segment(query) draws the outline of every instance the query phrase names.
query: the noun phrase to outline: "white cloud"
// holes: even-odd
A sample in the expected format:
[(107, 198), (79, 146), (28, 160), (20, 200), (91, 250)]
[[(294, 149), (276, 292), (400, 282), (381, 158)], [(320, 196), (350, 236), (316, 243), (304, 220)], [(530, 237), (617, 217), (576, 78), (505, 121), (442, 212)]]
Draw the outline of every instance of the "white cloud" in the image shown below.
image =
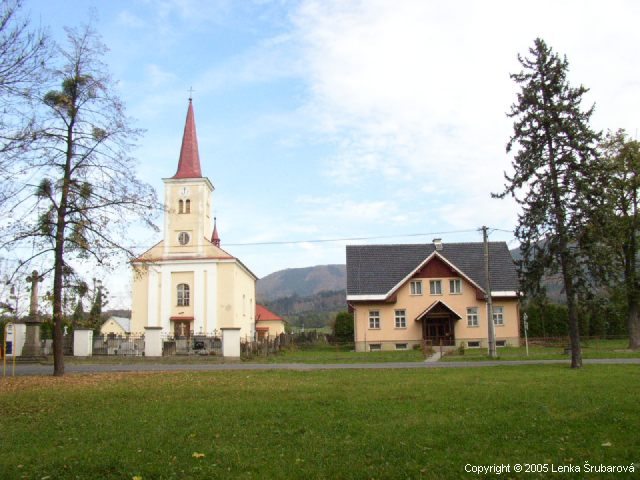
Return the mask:
[(148, 24), (144, 20), (137, 16), (129, 10), (122, 10), (117, 16), (117, 21), (122, 24), (128, 27), (136, 29), (144, 28)]
[[(638, 62), (632, 61), (639, 38), (638, 30), (630, 26), (620, 33), (620, 12), (639, 11), (634, 3), (620, 1), (605, 5), (600, 2), (583, 2), (578, 10), (573, 4), (552, 1), (530, 4), (501, 1), (481, 2), (427, 2), (422, 0), (349, 2), (308, 0), (293, 14), (294, 36), (304, 52), (305, 77), (310, 89), (305, 109), (317, 131), (337, 146), (337, 153), (327, 158), (326, 175), (341, 186), (397, 185), (414, 192), (425, 192), (439, 198), (442, 205), (437, 210), (441, 222), (470, 227), (483, 217), (490, 223), (514, 222), (516, 206), (512, 200), (491, 200), (489, 194), (502, 189), (502, 172), (511, 166), (504, 149), (512, 130), (505, 113), (515, 98), (516, 88), (508, 74), (520, 69), (515, 55), (525, 54), (536, 36), (544, 37), (557, 51), (569, 57), (572, 83), (596, 84), (600, 100), (610, 106), (601, 108), (605, 122), (615, 128), (635, 114), (639, 107), (637, 94)], [(377, 214), (394, 214), (388, 190), (380, 188), (384, 201), (371, 192), (366, 203), (377, 206)], [(353, 207), (346, 198), (338, 218)]]
[(163, 86), (171, 83), (176, 80), (177, 76), (173, 72), (169, 72), (162, 69), (159, 65), (154, 64), (150, 64), (145, 66), (145, 71), (147, 78), (147, 83), (155, 88)]

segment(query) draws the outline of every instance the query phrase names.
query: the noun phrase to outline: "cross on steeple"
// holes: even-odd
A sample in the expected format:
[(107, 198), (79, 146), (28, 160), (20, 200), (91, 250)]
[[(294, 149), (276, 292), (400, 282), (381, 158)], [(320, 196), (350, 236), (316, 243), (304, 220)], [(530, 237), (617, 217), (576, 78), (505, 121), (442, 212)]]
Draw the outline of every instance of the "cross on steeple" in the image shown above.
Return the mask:
[(192, 87), (190, 87), (189, 92), (189, 101), (192, 101), (192, 95), (193, 91), (194, 91)]

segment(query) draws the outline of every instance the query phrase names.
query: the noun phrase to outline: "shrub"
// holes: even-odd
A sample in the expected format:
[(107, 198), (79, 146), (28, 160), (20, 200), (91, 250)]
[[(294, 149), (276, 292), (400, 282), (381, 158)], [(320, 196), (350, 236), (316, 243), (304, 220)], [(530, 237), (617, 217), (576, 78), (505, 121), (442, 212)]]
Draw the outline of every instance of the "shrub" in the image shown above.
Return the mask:
[(338, 341), (354, 341), (354, 331), (353, 314), (345, 311), (338, 313), (333, 323), (333, 334), (334, 338)]

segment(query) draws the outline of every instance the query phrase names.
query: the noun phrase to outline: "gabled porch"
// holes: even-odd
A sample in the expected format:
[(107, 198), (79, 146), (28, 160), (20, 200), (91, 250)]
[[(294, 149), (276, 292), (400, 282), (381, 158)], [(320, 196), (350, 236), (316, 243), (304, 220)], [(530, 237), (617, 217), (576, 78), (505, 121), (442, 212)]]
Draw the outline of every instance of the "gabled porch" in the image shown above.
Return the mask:
[(434, 346), (455, 346), (455, 322), (462, 318), (450, 307), (440, 300), (437, 300), (421, 313), (414, 320), (422, 322), (422, 339), (427, 343)]

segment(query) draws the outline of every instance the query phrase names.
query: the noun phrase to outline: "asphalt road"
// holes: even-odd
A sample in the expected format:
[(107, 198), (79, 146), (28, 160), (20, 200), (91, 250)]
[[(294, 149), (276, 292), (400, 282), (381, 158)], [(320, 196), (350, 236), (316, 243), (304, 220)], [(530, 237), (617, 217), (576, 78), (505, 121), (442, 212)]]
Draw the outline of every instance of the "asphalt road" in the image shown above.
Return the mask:
[[(270, 370), (288, 370), (301, 371), (347, 369), (420, 369), (443, 368), (464, 368), (506, 366), (540, 365), (551, 364), (570, 364), (570, 360), (534, 360), (532, 361), (485, 361), (463, 362), (419, 362), (383, 363), (327, 364), (304, 364), (300, 363), (270, 364), (246, 363), (242, 362), (213, 364), (154, 364), (150, 363), (130, 364), (65, 364), (65, 374), (84, 373), (141, 372), (210, 371), (227, 371), (234, 370), (247, 371)], [(37, 364), (16, 364), (15, 369), (15, 376), (44, 376), (53, 374), (53, 366)], [(587, 359), (583, 360), (584, 365), (599, 364), (633, 364), (640, 365), (640, 358), (621, 358), (617, 359)], [(6, 369), (6, 376), (12, 375), (12, 366), (7, 362)]]

